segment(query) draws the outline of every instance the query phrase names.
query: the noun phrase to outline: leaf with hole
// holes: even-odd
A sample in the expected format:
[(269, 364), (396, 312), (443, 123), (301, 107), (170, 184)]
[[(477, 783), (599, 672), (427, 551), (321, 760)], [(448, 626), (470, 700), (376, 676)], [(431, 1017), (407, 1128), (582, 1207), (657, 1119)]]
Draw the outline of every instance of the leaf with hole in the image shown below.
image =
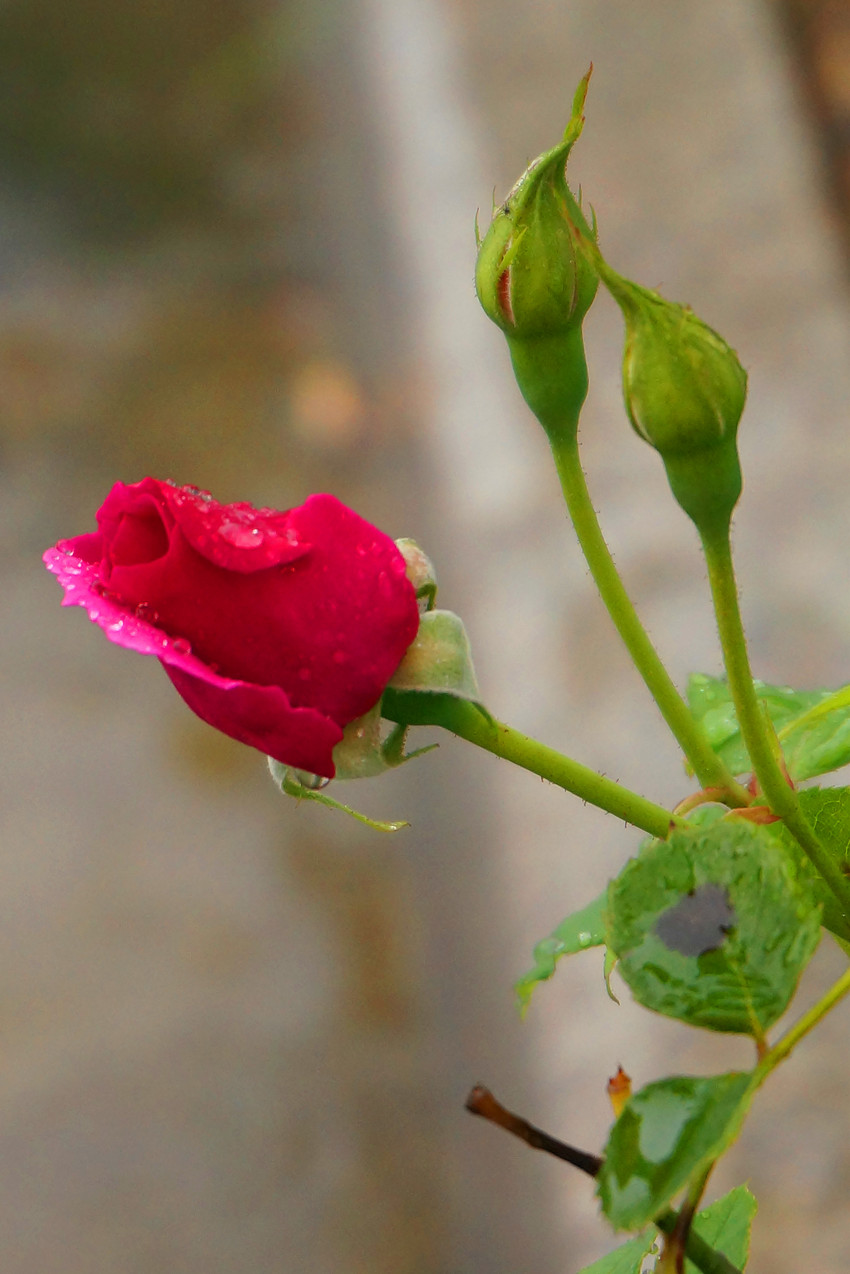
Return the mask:
[[(824, 847), (845, 875), (850, 877), (850, 788), (842, 787), (810, 788), (799, 792), (801, 809)], [(781, 822), (768, 825), (768, 830), (779, 839), (789, 854), (797, 860), (799, 872), (810, 879), (815, 896), (823, 905), (822, 923), (828, 929), (846, 941), (850, 937), (850, 921), (845, 919), (835, 896), (811, 865), (796, 841)]]
[(605, 1158), (597, 1178), (597, 1192), (605, 1214), (616, 1229), (633, 1230), (644, 1226), (664, 1209), (694, 1175), (704, 1171), (735, 1140), (755, 1089), (751, 1073), (734, 1072), (712, 1077), (672, 1077), (650, 1084), (631, 1097), (614, 1125), (605, 1150)]
[(637, 1000), (647, 1008), (704, 1028), (752, 1035), (758, 1040), (786, 1009), (802, 971), (818, 944), (821, 917), (808, 875), (790, 854), (778, 852), (777, 837), (767, 828), (728, 818), (708, 826), (675, 831), (666, 841), (649, 843), (609, 886), (605, 941), (618, 959), (618, 970)]

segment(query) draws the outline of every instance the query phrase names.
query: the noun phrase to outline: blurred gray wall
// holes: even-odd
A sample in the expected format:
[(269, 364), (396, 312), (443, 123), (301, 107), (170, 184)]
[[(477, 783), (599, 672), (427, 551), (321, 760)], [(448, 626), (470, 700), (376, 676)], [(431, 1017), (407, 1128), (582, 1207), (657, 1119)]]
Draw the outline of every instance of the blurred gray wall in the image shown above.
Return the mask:
[[(231, 9), (215, 28), (203, 3), (172, 31), (164, 12), (137, 31), (132, 13), (93, 2), (73, 12), (53, 2), (4, 10), (7, 96), (0, 116), (1, 212), (7, 227), (0, 319), (6, 658), (0, 968), (0, 1231), (7, 1274), (139, 1271), (532, 1272), (574, 1271), (611, 1245), (586, 1181), (463, 1114), (463, 1096), (477, 1079), (550, 1131), (597, 1150), (610, 1122), (604, 1083), (621, 1062), (640, 1085), (662, 1074), (749, 1065), (745, 1044), (690, 1031), (606, 999), (596, 953), (563, 968), (519, 1022), (510, 989), (536, 942), (568, 911), (593, 897), (635, 847), (637, 836), (580, 803), (454, 741), (395, 776), (341, 793), (378, 816), (409, 816), (414, 827), (388, 842), (328, 812), (277, 797), (258, 757), (208, 731), (179, 704), (157, 668), (107, 645), (78, 612), (65, 612), (37, 557), (57, 537), (86, 530), (110, 482), (154, 473), (210, 486), (218, 496), (284, 504), (330, 488), (390, 532), (419, 537), (439, 564), (442, 603), (465, 615), (486, 700), (496, 714), (665, 803), (690, 787), (646, 693), (619, 649), (566, 526), (544, 441), (511, 384), (502, 337), (479, 312), (472, 288), (473, 221), (562, 130), (575, 84), (594, 59), (586, 129), (570, 168), (597, 212), (605, 254), (623, 271), (691, 305), (737, 348), (752, 380), (741, 444), (748, 484), (735, 527), (744, 605), (759, 676), (804, 685), (846, 682), (850, 619), (844, 595), (848, 307), (838, 240), (772, 8), (754, 0), (575, 0), (572, 4), (371, 0)], [(720, 669), (700, 558), (653, 455), (626, 428), (618, 395), (619, 317), (601, 297), (587, 325), (592, 387), (582, 427), (588, 478), (619, 566), (675, 677)], [(760, 1201), (754, 1270), (844, 1269), (847, 1150), (840, 1117), (847, 1030), (840, 1014), (774, 1079), (715, 1184), (718, 1190), (748, 1178)], [(837, 953), (825, 947), (805, 981), (802, 1004), (838, 971)]]

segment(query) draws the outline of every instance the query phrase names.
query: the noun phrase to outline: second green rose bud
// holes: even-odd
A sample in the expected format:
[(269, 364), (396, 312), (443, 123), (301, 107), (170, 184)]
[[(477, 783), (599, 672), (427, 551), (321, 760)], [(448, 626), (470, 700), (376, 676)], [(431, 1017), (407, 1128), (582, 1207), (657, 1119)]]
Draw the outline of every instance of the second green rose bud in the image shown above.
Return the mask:
[(736, 436), (747, 392), (747, 375), (734, 352), (718, 334), (691, 311), (618, 275), (602, 258), (593, 242), (582, 240), (588, 257), (593, 259), (606, 286), (622, 310), (626, 331), (623, 365), (623, 393), (628, 416), (636, 432), (661, 454), (673, 495), (703, 535), (726, 530), (742, 486)]

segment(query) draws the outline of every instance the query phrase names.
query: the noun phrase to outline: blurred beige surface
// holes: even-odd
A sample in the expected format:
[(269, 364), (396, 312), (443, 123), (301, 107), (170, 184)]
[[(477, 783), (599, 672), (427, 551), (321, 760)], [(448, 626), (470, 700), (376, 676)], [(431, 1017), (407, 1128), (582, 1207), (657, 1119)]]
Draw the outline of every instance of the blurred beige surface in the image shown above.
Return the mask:
[[(208, 731), (180, 705), (156, 667), (107, 646), (80, 613), (64, 613), (37, 556), (50, 541), (86, 529), (110, 482), (154, 473), (210, 486), (218, 496), (284, 504), (330, 488), (391, 533), (416, 535), (439, 563), (442, 602), (467, 618), (486, 700), (499, 715), (664, 802), (688, 791), (674, 748), (614, 638), (566, 529), (546, 448), (510, 381), (503, 341), (478, 310), (472, 288), (473, 220), (561, 130), (575, 82), (594, 59), (587, 123), (572, 171), (598, 212), (602, 245), (617, 267), (693, 306), (737, 347), (752, 379), (741, 445), (748, 482), (735, 533), (757, 673), (794, 684), (838, 684), (848, 679), (846, 443), (848, 309), (839, 248), (771, 9), (753, 0), (537, 3), (353, 0), (262, 8), (233, 5), (199, 42), (164, 12), (140, 31), (105, 4), (71, 12), (54, 1), (5, 11), (6, 83), (0, 151), (4, 171), (0, 365), (5, 540), (3, 848), (0, 918), (0, 1213), (4, 1274), (230, 1271), (570, 1273), (610, 1245), (586, 1182), (462, 1114), (466, 1089), (480, 1079), (538, 1124), (596, 1150), (610, 1123), (604, 1084), (621, 1061), (640, 1085), (661, 1074), (749, 1064), (748, 1049), (606, 1001), (595, 954), (562, 969), (520, 1024), (509, 989), (538, 937), (599, 890), (637, 838), (566, 796), (452, 741), (398, 775), (342, 794), (380, 816), (410, 816), (415, 826), (389, 843), (317, 808), (298, 808), (274, 794), (260, 758)], [(676, 677), (719, 668), (700, 559), (653, 456), (626, 429), (618, 396), (619, 319), (601, 300), (588, 323), (592, 386), (583, 428), (588, 477), (619, 564)], [(846, 1267), (844, 1077), (847, 1025), (840, 1013), (766, 1093), (716, 1187), (749, 1178), (761, 1204), (752, 1269), (836, 1273)], [(803, 989), (810, 998), (838, 966), (825, 947)]]

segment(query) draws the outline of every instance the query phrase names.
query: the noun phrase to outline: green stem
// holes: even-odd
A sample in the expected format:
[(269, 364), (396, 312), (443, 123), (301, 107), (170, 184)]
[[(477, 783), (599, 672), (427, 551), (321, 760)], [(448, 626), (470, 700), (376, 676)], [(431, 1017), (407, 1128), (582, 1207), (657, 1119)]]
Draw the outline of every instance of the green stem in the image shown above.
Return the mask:
[(686, 822), (673, 816), (668, 810), (557, 751), (486, 715), (474, 703), (446, 695), (415, 695), (387, 690), (382, 701), (382, 715), (387, 719), (411, 725), (438, 725), (474, 744), (535, 774), (658, 838), (665, 839), (674, 825), (687, 826)]
[(848, 969), (817, 1003), (804, 1014), (767, 1053), (758, 1066), (755, 1073), (759, 1083), (763, 1082), (769, 1073), (785, 1060), (794, 1048), (850, 991), (850, 969)]
[(704, 788), (719, 788), (729, 804), (737, 808), (750, 804), (749, 796), (712, 749), (671, 679), (643, 626), (625, 589), (603, 535), (588, 491), (580, 459), (577, 439), (571, 436), (557, 437), (551, 432), (549, 438), (567, 506), (581, 547), (600, 595), (634, 663), (656, 702), (664, 719)]
[(742, 736), (757, 779), (766, 800), (774, 814), (781, 818), (839, 902), (844, 918), (850, 922), (850, 883), (824, 848), (803, 814), (795, 791), (789, 784), (775, 754), (772, 733), (767, 727), (755, 692), (739, 604), (728, 525), (724, 529), (701, 534), (729, 686)]
[(668, 1236), (658, 1269), (666, 1268), (665, 1259), (673, 1271), (684, 1271), (686, 1251), (694, 1217), (705, 1189), (709, 1177), (714, 1167), (713, 1161), (707, 1168), (697, 1174), (689, 1183), (686, 1194), (677, 1214), (675, 1227)]

